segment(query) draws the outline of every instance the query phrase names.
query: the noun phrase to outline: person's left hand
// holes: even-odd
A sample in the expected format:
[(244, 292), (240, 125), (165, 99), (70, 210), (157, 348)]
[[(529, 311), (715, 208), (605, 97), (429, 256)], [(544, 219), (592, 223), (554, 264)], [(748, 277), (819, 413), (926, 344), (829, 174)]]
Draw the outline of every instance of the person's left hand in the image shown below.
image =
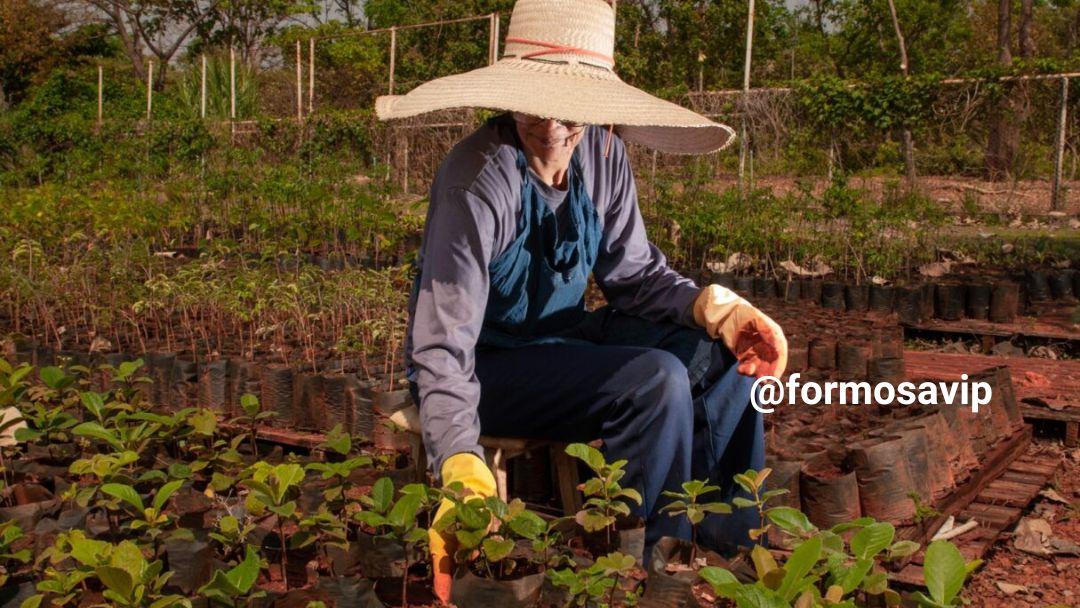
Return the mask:
[(713, 284), (704, 288), (695, 300), (693, 308), (695, 321), (705, 329), (711, 338), (722, 340), (738, 360), (737, 372), (756, 377), (769, 376), (780, 377), (785, 370), (787, 361), (787, 341), (781, 328), (776, 322), (729, 289)]

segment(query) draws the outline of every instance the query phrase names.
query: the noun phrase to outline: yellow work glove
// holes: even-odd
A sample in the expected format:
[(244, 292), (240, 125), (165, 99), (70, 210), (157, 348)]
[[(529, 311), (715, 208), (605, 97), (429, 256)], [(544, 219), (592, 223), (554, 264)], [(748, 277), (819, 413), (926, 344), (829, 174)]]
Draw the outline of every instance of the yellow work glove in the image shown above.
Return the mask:
[(787, 359), (787, 341), (781, 328), (776, 322), (729, 289), (713, 284), (704, 288), (695, 300), (693, 308), (695, 322), (704, 327), (711, 338), (722, 340), (738, 360), (737, 372), (756, 377), (769, 376), (781, 377), (786, 367)]
[[(489, 468), (479, 457), (472, 453), (464, 452), (453, 455), (444, 461), (441, 470), (441, 476), (444, 487), (459, 481), (465, 489), (480, 498), (496, 495), (496, 482)], [(456, 539), (451, 535), (445, 536), (435, 530), (433, 525), (429, 532), (429, 546), (433, 567), (433, 589), (436, 596), (443, 604), (448, 604), (450, 600), (453, 570), (453, 555), (455, 551)], [(438, 522), (455, 504), (448, 499), (443, 499), (432, 522)]]

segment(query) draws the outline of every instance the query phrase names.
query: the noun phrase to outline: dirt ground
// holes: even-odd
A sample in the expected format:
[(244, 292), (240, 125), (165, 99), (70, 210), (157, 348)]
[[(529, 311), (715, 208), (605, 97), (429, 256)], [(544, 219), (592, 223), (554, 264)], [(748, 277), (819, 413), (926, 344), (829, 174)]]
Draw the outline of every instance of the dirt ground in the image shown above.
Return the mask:
[[(964, 589), (963, 595), (971, 600), (971, 608), (1054, 607), (1080, 608), (1080, 557), (1055, 556), (1041, 557), (1017, 549), (1014, 544), (1015, 538), (1012, 533), (1001, 536), (991, 551), (985, 558), (985, 563)], [(1041, 495), (1025, 513), (1025, 517), (1038, 517), (1049, 523), (1055, 538), (1080, 544), (1080, 448), (1064, 448), (1059, 440), (1036, 440), (1028, 449), (1030, 454), (1047, 453), (1060, 455), (1063, 463), (1050, 487), (1069, 504)]]

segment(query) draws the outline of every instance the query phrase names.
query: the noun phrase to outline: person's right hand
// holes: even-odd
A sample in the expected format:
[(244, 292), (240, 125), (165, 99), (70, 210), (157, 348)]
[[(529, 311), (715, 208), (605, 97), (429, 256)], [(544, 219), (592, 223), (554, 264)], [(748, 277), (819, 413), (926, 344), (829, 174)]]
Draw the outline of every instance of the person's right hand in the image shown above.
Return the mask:
[[(444, 461), (441, 471), (442, 483), (444, 487), (456, 482), (460, 483), (479, 500), (496, 494), (496, 485), (494, 477), (482, 459), (470, 452), (462, 452), (454, 455)], [(444, 498), (433, 520), (433, 525), (429, 532), (429, 545), (433, 568), (433, 589), (436, 596), (443, 604), (449, 604), (450, 600), (454, 565), (453, 558), (456, 547), (456, 539), (451, 535), (445, 535), (435, 530), (434, 523), (439, 521), (453, 506), (453, 502)]]

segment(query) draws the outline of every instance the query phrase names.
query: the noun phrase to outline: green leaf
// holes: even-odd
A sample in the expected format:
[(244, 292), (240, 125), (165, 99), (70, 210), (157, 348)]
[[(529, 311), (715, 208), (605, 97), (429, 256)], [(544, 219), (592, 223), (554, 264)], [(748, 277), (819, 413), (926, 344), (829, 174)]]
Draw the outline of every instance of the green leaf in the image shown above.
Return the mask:
[(29, 597), (20, 604), (20, 608), (40, 608), (42, 602), (45, 596), (42, 594), (36, 594)]
[(567, 446), (565, 452), (569, 455), (585, 462), (589, 468), (596, 472), (600, 471), (605, 465), (605, 459), (600, 451), (586, 444), (580, 443), (575, 443)]
[(744, 497), (738, 496), (732, 499), (732, 503), (739, 508), (749, 508), (756, 507), (757, 503), (751, 500)]
[(822, 547), (822, 539), (817, 535), (799, 544), (785, 564), (786, 574), (778, 592), (787, 600), (791, 601), (800, 590), (799, 585), (804, 578), (818, 561), (821, 555)]
[(857, 589), (860, 585), (873, 566), (873, 559), (865, 558), (858, 558), (846, 571), (841, 579), (840, 584), (845, 595)]
[(501, 539), (489, 537), (483, 540), (482, 545), (482, 549), (487, 558), (491, 562), (497, 562), (502, 560), (507, 557), (514, 548), (514, 542), (509, 539)]
[(717, 567), (704, 567), (699, 572), (699, 576), (711, 585), (715, 593), (720, 596), (731, 599), (731, 590), (740, 585), (735, 575), (726, 569)]
[(886, 558), (890, 560), (906, 557), (912, 555), (919, 550), (921, 544), (908, 540), (901, 540), (892, 545), (889, 550)]
[(479, 547), (487, 533), (485, 528), (480, 530), (456, 530), (455, 535), (461, 549), (473, 549)]
[(385, 514), (392, 504), (394, 490), (392, 481), (388, 477), (383, 477), (376, 481), (371, 490), (372, 509), (381, 514)]
[(188, 418), (188, 422), (196, 433), (200, 435), (209, 437), (213, 435), (217, 427), (218, 420), (215, 412), (209, 409), (203, 408), (198, 410)]
[(70, 383), (68, 378), (61, 368), (54, 366), (47, 366), (40, 369), (39, 376), (42, 381), (48, 388), (54, 389), (60, 389)]
[(602, 530), (615, 522), (615, 517), (605, 515), (599, 510), (586, 510), (580, 511), (575, 515), (575, 519), (586, 531), (593, 532)]
[(131, 598), (135, 582), (127, 571), (118, 567), (112, 566), (101, 566), (95, 569), (95, 574), (100, 581), (109, 589), (126, 600)]
[(512, 532), (523, 538), (533, 540), (542, 534), (547, 530), (548, 526), (544, 519), (532, 511), (524, 511), (509, 521), (508, 525)]
[(80, 392), (80, 399), (82, 403), (95, 417), (100, 418), (102, 410), (104, 409), (104, 397), (99, 393), (91, 391)]
[(240, 404), (245, 413), (249, 417), (254, 417), (259, 412), (260, 406), (258, 398), (254, 395), (250, 393), (246, 393), (241, 396), (240, 400)]
[(416, 516), (420, 506), (420, 497), (414, 494), (412, 495), (403, 495), (394, 505), (391, 509), (387, 517), (390, 524), (400, 529), (405, 529), (415, 524)]
[(871, 559), (891, 544), (895, 534), (894, 526), (886, 522), (877, 522), (862, 529), (851, 538), (850, 545), (852, 552), (857, 559)]
[(176, 480), (165, 484), (158, 490), (154, 497), (152, 506), (156, 511), (160, 512), (165, 504), (172, 495), (181, 488), (184, 482), (183, 480)]
[(751, 552), (751, 557), (759, 580), (763, 579), (769, 572), (778, 568), (777, 563), (769, 551), (760, 545), (755, 545)]
[(932, 598), (942, 604), (950, 605), (962, 587), (967, 574), (965, 561), (963, 556), (954, 544), (946, 540), (939, 540), (931, 543), (926, 552), (924, 560), (924, 575), (927, 588)]
[(630, 488), (624, 488), (615, 496), (619, 497), (626, 498), (630, 500), (639, 505), (642, 505), (643, 500), (640, 494), (637, 490)]
[(475, 501), (466, 501), (457, 505), (455, 509), (457, 520), (466, 528), (471, 530), (486, 529), (491, 521), (491, 516), (489, 511), (482, 507), (482, 502), (473, 500)]
[(118, 438), (108, 431), (97, 422), (85, 422), (76, 426), (72, 429), (72, 433), (78, 436), (86, 437), (103, 441), (109, 444), (114, 450), (119, 451), (123, 450), (123, 445)]
[(351, 437), (348, 433), (344, 431), (344, 427), (339, 423), (330, 430), (321, 446), (322, 447), (342, 455), (348, 454), (352, 448), (352, 442)]
[(100, 490), (104, 493), (128, 503), (135, 508), (140, 514), (146, 509), (141, 497), (135, 489), (127, 485), (115, 483), (108, 483), (101, 486)]

